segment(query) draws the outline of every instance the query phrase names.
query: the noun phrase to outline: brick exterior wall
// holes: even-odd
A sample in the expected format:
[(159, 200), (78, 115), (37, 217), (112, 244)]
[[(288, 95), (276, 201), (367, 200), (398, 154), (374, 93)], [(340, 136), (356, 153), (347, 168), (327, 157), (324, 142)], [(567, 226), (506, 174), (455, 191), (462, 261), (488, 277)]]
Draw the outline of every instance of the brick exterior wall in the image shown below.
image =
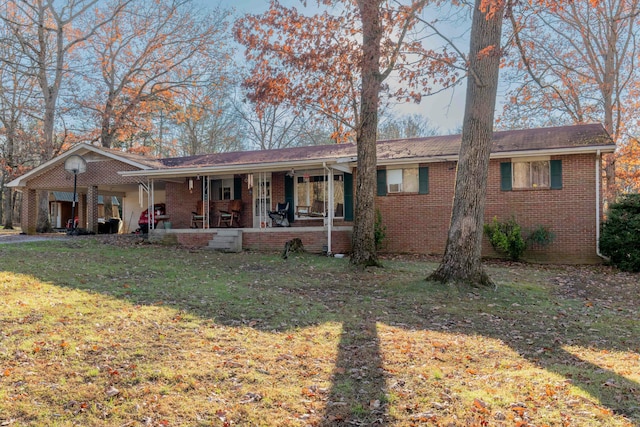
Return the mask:
[[(541, 189), (505, 191), (500, 190), (500, 163), (511, 159), (491, 160), (486, 203), (485, 221), (489, 223), (495, 215), (502, 221), (513, 217), (527, 231), (539, 225), (545, 226), (557, 236), (549, 247), (527, 254), (537, 261), (591, 263), (601, 261), (596, 255), (595, 168), (595, 154), (552, 156), (562, 161), (563, 188), (559, 190)], [(429, 194), (394, 194), (376, 197), (376, 208), (381, 211), (383, 223), (387, 228), (382, 251), (392, 253), (442, 254), (446, 243), (454, 191), (455, 161), (420, 165), (429, 167)], [(326, 230), (319, 229), (322, 223), (318, 221), (295, 221), (290, 228), (276, 228), (246, 231), (243, 235), (244, 248), (250, 249), (281, 250), (285, 242), (295, 237), (301, 238), (306, 249), (312, 252), (321, 252), (327, 241)], [(187, 178), (165, 182), (167, 213), (174, 229), (188, 229), (191, 225), (191, 211), (197, 211), (202, 192), (202, 179), (194, 178), (194, 187), (190, 192)], [(136, 169), (124, 163), (106, 158), (101, 161), (89, 161), (87, 172), (78, 176), (80, 199), (78, 208), (81, 224), (87, 224), (86, 203), (98, 202), (92, 197), (86, 200), (86, 189), (92, 185), (136, 184), (138, 179), (123, 177), (116, 172)], [(37, 205), (36, 190), (69, 189), (73, 184), (73, 178), (61, 164), (29, 181), (23, 202), (23, 220), (27, 232), (35, 232)], [(216, 229), (203, 233), (176, 233), (175, 242), (187, 246), (205, 246)], [(242, 174), (243, 184), (242, 191), (243, 209), (240, 221), (241, 227), (252, 228), (253, 215), (252, 196), (247, 188)], [(344, 227), (333, 232), (333, 252), (349, 253), (352, 234), (350, 228)], [(271, 188), (271, 207), (284, 200), (284, 172), (272, 173)], [(227, 208), (228, 201), (210, 202), (211, 223), (215, 228), (219, 210)], [(494, 255), (486, 239), (483, 246), (483, 255)], [(352, 225), (340, 219), (335, 225)]]
[[(105, 186), (123, 184), (137, 184), (137, 178), (121, 176), (118, 171), (139, 170), (131, 165), (109, 158), (95, 156), (87, 162), (87, 172), (77, 175), (78, 197), (78, 203), (76, 207), (76, 214), (79, 219), (79, 227), (88, 227), (88, 219), (86, 215), (86, 192), (88, 187), (94, 185)], [(27, 193), (33, 190), (44, 190), (51, 191), (55, 190), (70, 191), (73, 187), (73, 175), (64, 169), (64, 162), (61, 163), (30, 179), (28, 183)], [(28, 234), (36, 233), (37, 215), (37, 204), (32, 207), (30, 203), (23, 203), (20, 227)]]
[[(500, 220), (507, 220), (513, 216), (526, 232), (541, 224), (557, 235), (554, 242), (544, 250), (535, 250), (524, 255), (539, 261), (559, 261), (573, 263), (592, 263), (601, 261), (596, 254), (596, 240), (595, 155), (572, 155), (551, 157), (562, 160), (563, 188), (559, 190), (541, 189), (502, 191), (500, 187), (500, 163), (511, 159), (491, 160), (490, 165), (485, 213), (485, 222), (490, 222), (495, 216)], [(445, 248), (454, 192), (455, 163), (428, 163), (429, 171), (429, 194), (394, 194), (376, 197), (376, 207), (381, 211), (383, 223), (387, 228), (383, 251), (394, 253), (413, 253), (442, 254)], [(483, 255), (495, 255), (485, 237), (483, 244)]]
[[(193, 189), (189, 190), (188, 178), (184, 178), (184, 182), (166, 182), (166, 199), (167, 213), (171, 218), (173, 228), (191, 228), (191, 222), (192, 212), (200, 212), (202, 203), (202, 190), (203, 178), (198, 179), (193, 176), (194, 184)], [(243, 208), (241, 212), (239, 221), (240, 227), (252, 227), (252, 220), (253, 216), (252, 205), (252, 194), (250, 194), (244, 183), (244, 179), (247, 175), (242, 175), (243, 185), (241, 196), (243, 203)], [(216, 201), (210, 200), (209, 205), (210, 223), (213, 227), (217, 226), (219, 217), (219, 211), (228, 209), (229, 201)]]
[[(117, 173), (121, 171), (139, 170), (139, 169), (125, 163), (112, 159), (104, 158), (104, 160), (91, 160), (87, 162), (87, 172), (77, 175), (77, 183), (79, 192), (83, 193), (88, 186), (93, 185), (104, 186), (122, 184), (136, 184), (139, 180), (134, 177), (124, 177)], [(47, 171), (29, 180), (29, 188), (36, 189), (50, 190), (61, 189), (67, 190), (73, 187), (73, 174), (65, 171), (63, 162)]]

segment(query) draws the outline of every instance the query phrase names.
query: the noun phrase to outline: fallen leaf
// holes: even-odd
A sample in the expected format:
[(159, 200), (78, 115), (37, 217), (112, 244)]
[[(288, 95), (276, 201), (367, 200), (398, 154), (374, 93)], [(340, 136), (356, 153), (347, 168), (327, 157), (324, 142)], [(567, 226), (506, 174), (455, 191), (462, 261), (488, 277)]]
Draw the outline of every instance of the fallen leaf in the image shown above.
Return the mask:
[(242, 398), (242, 399), (239, 403), (243, 404), (255, 402), (262, 400), (262, 396), (258, 393), (247, 392)]
[(121, 392), (119, 390), (112, 386), (106, 391), (106, 395), (109, 397), (112, 397), (117, 395)]

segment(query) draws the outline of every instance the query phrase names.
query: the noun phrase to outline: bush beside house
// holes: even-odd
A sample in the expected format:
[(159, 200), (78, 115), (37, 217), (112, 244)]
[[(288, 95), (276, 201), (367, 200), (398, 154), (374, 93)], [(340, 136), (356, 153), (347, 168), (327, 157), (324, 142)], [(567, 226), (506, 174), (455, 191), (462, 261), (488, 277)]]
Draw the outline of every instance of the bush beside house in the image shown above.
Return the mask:
[(630, 194), (624, 196), (616, 203), (611, 205), (608, 219), (603, 223), (600, 241), (600, 249), (602, 254), (610, 258), (611, 264), (625, 271), (640, 272), (640, 194)]

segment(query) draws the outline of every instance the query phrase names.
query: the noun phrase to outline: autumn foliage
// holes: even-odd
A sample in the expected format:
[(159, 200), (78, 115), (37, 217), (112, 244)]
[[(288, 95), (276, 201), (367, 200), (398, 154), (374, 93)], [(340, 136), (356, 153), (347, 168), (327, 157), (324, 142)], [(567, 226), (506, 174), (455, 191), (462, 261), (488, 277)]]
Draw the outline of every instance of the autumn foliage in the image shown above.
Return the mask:
[[(322, 2), (315, 13), (305, 14), (294, 7), (286, 7), (273, 0), (268, 11), (259, 15), (247, 15), (236, 22), (234, 29), (234, 37), (247, 48), (245, 55), (251, 66), (250, 75), (243, 81), (250, 100), (256, 103), (258, 111), (270, 104), (288, 103), (298, 108), (316, 110), (338, 126), (333, 138), (340, 141), (349, 137), (360, 122), (358, 101), (361, 79), (362, 49), (359, 11), (355, 1), (344, 1), (330, 8), (331, 2)], [(419, 24), (416, 18), (427, 2), (418, 1), (399, 6), (392, 2), (381, 2), (382, 35), (380, 68), (379, 72), (381, 81), (392, 72), (396, 72), (400, 83), (398, 87), (385, 86), (384, 91), (388, 97), (399, 100), (420, 102), (421, 97), (435, 89), (455, 84), (459, 76), (453, 69), (459, 58), (445, 49), (426, 49), (419, 40), (412, 40), (406, 35)]]

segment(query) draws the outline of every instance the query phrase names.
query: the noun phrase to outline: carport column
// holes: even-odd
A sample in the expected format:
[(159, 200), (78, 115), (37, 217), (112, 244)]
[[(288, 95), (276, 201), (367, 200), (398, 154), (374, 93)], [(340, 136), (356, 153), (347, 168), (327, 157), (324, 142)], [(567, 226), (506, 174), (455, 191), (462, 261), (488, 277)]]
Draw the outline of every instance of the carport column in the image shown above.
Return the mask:
[(87, 229), (96, 233), (98, 232), (98, 186), (89, 186), (86, 200), (87, 204), (87, 216), (88, 224)]
[(21, 217), (21, 226), (22, 232), (29, 234), (36, 234), (38, 207), (38, 199), (36, 190), (25, 188), (23, 191), (22, 210)]

